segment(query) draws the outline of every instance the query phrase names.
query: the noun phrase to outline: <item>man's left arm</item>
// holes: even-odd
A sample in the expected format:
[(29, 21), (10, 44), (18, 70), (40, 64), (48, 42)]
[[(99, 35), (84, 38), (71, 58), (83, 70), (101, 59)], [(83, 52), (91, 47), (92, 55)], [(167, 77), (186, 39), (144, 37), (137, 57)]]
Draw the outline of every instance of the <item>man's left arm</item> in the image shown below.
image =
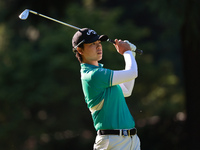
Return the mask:
[[(120, 86), (123, 92), (124, 96), (124, 97), (128, 97), (131, 96), (135, 82), (135, 79), (132, 80), (124, 83), (119, 84), (121, 85)], [(133, 56), (136, 57), (136, 53), (134, 52), (132, 52)]]
[(135, 81), (135, 79), (134, 79), (130, 81), (125, 83), (120, 84), (120, 86), (123, 92), (124, 96), (124, 97), (128, 97), (131, 96), (133, 89)]

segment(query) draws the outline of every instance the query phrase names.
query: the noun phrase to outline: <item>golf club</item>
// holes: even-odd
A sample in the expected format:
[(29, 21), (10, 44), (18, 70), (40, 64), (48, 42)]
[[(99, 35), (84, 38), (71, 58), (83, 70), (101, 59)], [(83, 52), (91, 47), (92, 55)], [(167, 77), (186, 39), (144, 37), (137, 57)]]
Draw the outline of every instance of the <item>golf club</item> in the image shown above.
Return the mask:
[[(25, 9), (19, 16), (20, 19), (22, 20), (26, 20), (28, 17), (30, 12), (31, 13), (45, 18), (56, 22), (72, 28), (78, 30), (82, 29), (77, 27), (66, 23), (55, 19), (39, 13), (29, 9)], [(136, 49), (135, 52), (140, 55), (144, 54), (143, 53), (143, 51), (142, 50)], [(108, 41), (115, 44), (114, 40), (109, 39), (106, 41)]]
[(77, 30), (81, 29), (79, 28), (74, 26), (63, 22), (52, 18), (39, 13), (28, 9), (25, 9), (19, 16), (20, 19), (25, 20), (28, 18), (30, 12), (31, 13), (45, 18), (56, 22), (64, 25), (75, 29)]

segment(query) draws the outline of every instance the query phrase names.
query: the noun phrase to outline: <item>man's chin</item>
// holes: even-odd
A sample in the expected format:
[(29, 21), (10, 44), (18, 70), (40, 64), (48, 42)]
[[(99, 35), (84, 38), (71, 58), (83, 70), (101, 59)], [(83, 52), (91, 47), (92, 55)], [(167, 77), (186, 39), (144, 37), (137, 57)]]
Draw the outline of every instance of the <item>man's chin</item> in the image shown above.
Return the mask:
[(98, 61), (102, 60), (102, 58), (101, 56), (98, 60)]

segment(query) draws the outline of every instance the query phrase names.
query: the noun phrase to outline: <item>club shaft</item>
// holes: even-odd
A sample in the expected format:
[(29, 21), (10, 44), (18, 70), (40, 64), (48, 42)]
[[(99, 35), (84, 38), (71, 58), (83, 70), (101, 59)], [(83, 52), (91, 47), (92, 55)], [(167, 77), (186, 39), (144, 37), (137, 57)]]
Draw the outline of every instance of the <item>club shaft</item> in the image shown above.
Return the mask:
[[(77, 27), (66, 23), (53, 18), (47, 16), (39, 13), (32, 10), (29, 10), (30, 13), (40, 16), (45, 18), (56, 22), (64, 25), (72, 28), (78, 30), (79, 30), (82, 29)], [(140, 55), (144, 54), (143, 53), (143, 51), (139, 49), (135, 49), (137, 50), (133, 51)], [(114, 40), (109, 39), (106, 41), (108, 41), (115, 44)]]
[(47, 16), (31, 10), (28, 11), (31, 13), (45, 18), (56, 22), (64, 25), (75, 29), (77, 30), (81, 29), (77, 27), (66, 23), (55, 19)]

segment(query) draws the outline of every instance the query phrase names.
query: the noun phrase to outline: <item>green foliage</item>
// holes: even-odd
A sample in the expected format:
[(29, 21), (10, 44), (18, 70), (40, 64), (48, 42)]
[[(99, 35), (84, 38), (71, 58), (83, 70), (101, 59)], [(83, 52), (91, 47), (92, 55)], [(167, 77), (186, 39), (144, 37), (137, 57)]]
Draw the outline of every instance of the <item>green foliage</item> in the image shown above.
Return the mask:
[[(93, 129), (90, 113), (86, 107), (80, 81), (79, 63), (72, 52), (71, 39), (76, 30), (44, 19), (39, 19), (39, 23), (31, 23), (32, 15), (25, 21), (18, 20), (16, 15), (7, 22), (5, 21), (0, 24), (0, 107), (0, 141), (1, 139), (0, 149), (15, 149), (30, 150), (32, 142), (34, 149), (69, 149), (73, 145), (74, 149), (92, 149), (92, 145), (95, 137), (95, 132)], [(150, 145), (156, 139), (161, 136), (173, 145), (177, 145), (180, 131), (172, 136), (177, 140), (169, 139), (175, 128), (169, 134), (164, 132), (169, 128), (175, 126), (181, 131), (180, 118), (177, 117), (177, 113), (185, 111), (184, 104), (184, 94), (182, 84), (182, 76), (179, 50), (180, 50), (179, 32), (181, 21), (174, 17), (172, 12), (167, 17), (163, 17), (164, 12), (160, 5), (167, 9), (168, 5), (164, 6), (159, 1), (152, 1), (152, 3), (137, 3), (138, 9), (128, 10), (124, 7), (120, 6), (109, 9), (105, 7), (100, 8), (96, 6), (94, 1), (90, 1), (91, 3), (84, 1), (84, 7), (72, 2), (70, 5), (66, 6), (63, 16), (50, 16), (52, 17), (59, 18), (63, 21), (81, 28), (86, 27), (94, 29), (99, 34), (106, 34), (112, 39), (126, 39), (135, 44), (140, 49), (144, 49), (144, 55), (136, 57), (139, 70), (139, 76), (136, 81), (132, 96), (126, 100), (135, 119), (144, 148), (153, 149), (164, 149), (164, 142), (157, 143)], [(106, 42), (103, 43), (104, 55), (102, 62), (107, 68), (116, 69), (124, 69), (124, 58), (118, 54), (112, 44)], [(141, 18), (141, 22), (148, 18), (152, 22), (145, 22), (145, 25), (138, 26), (137, 19), (124, 16), (125, 12), (133, 13), (140, 10), (145, 10), (145, 18)], [(6, 9), (0, 9), (1, 14), (0, 18), (4, 18), (3, 13)], [(160, 12), (156, 14), (149, 10), (156, 10)], [(154, 132), (158, 127), (160, 127), (158, 131)], [(3, 6), (1, 1), (0, 8)], [(24, 10), (20, 8), (19, 12)], [(172, 149), (171, 145), (168, 149)]]

